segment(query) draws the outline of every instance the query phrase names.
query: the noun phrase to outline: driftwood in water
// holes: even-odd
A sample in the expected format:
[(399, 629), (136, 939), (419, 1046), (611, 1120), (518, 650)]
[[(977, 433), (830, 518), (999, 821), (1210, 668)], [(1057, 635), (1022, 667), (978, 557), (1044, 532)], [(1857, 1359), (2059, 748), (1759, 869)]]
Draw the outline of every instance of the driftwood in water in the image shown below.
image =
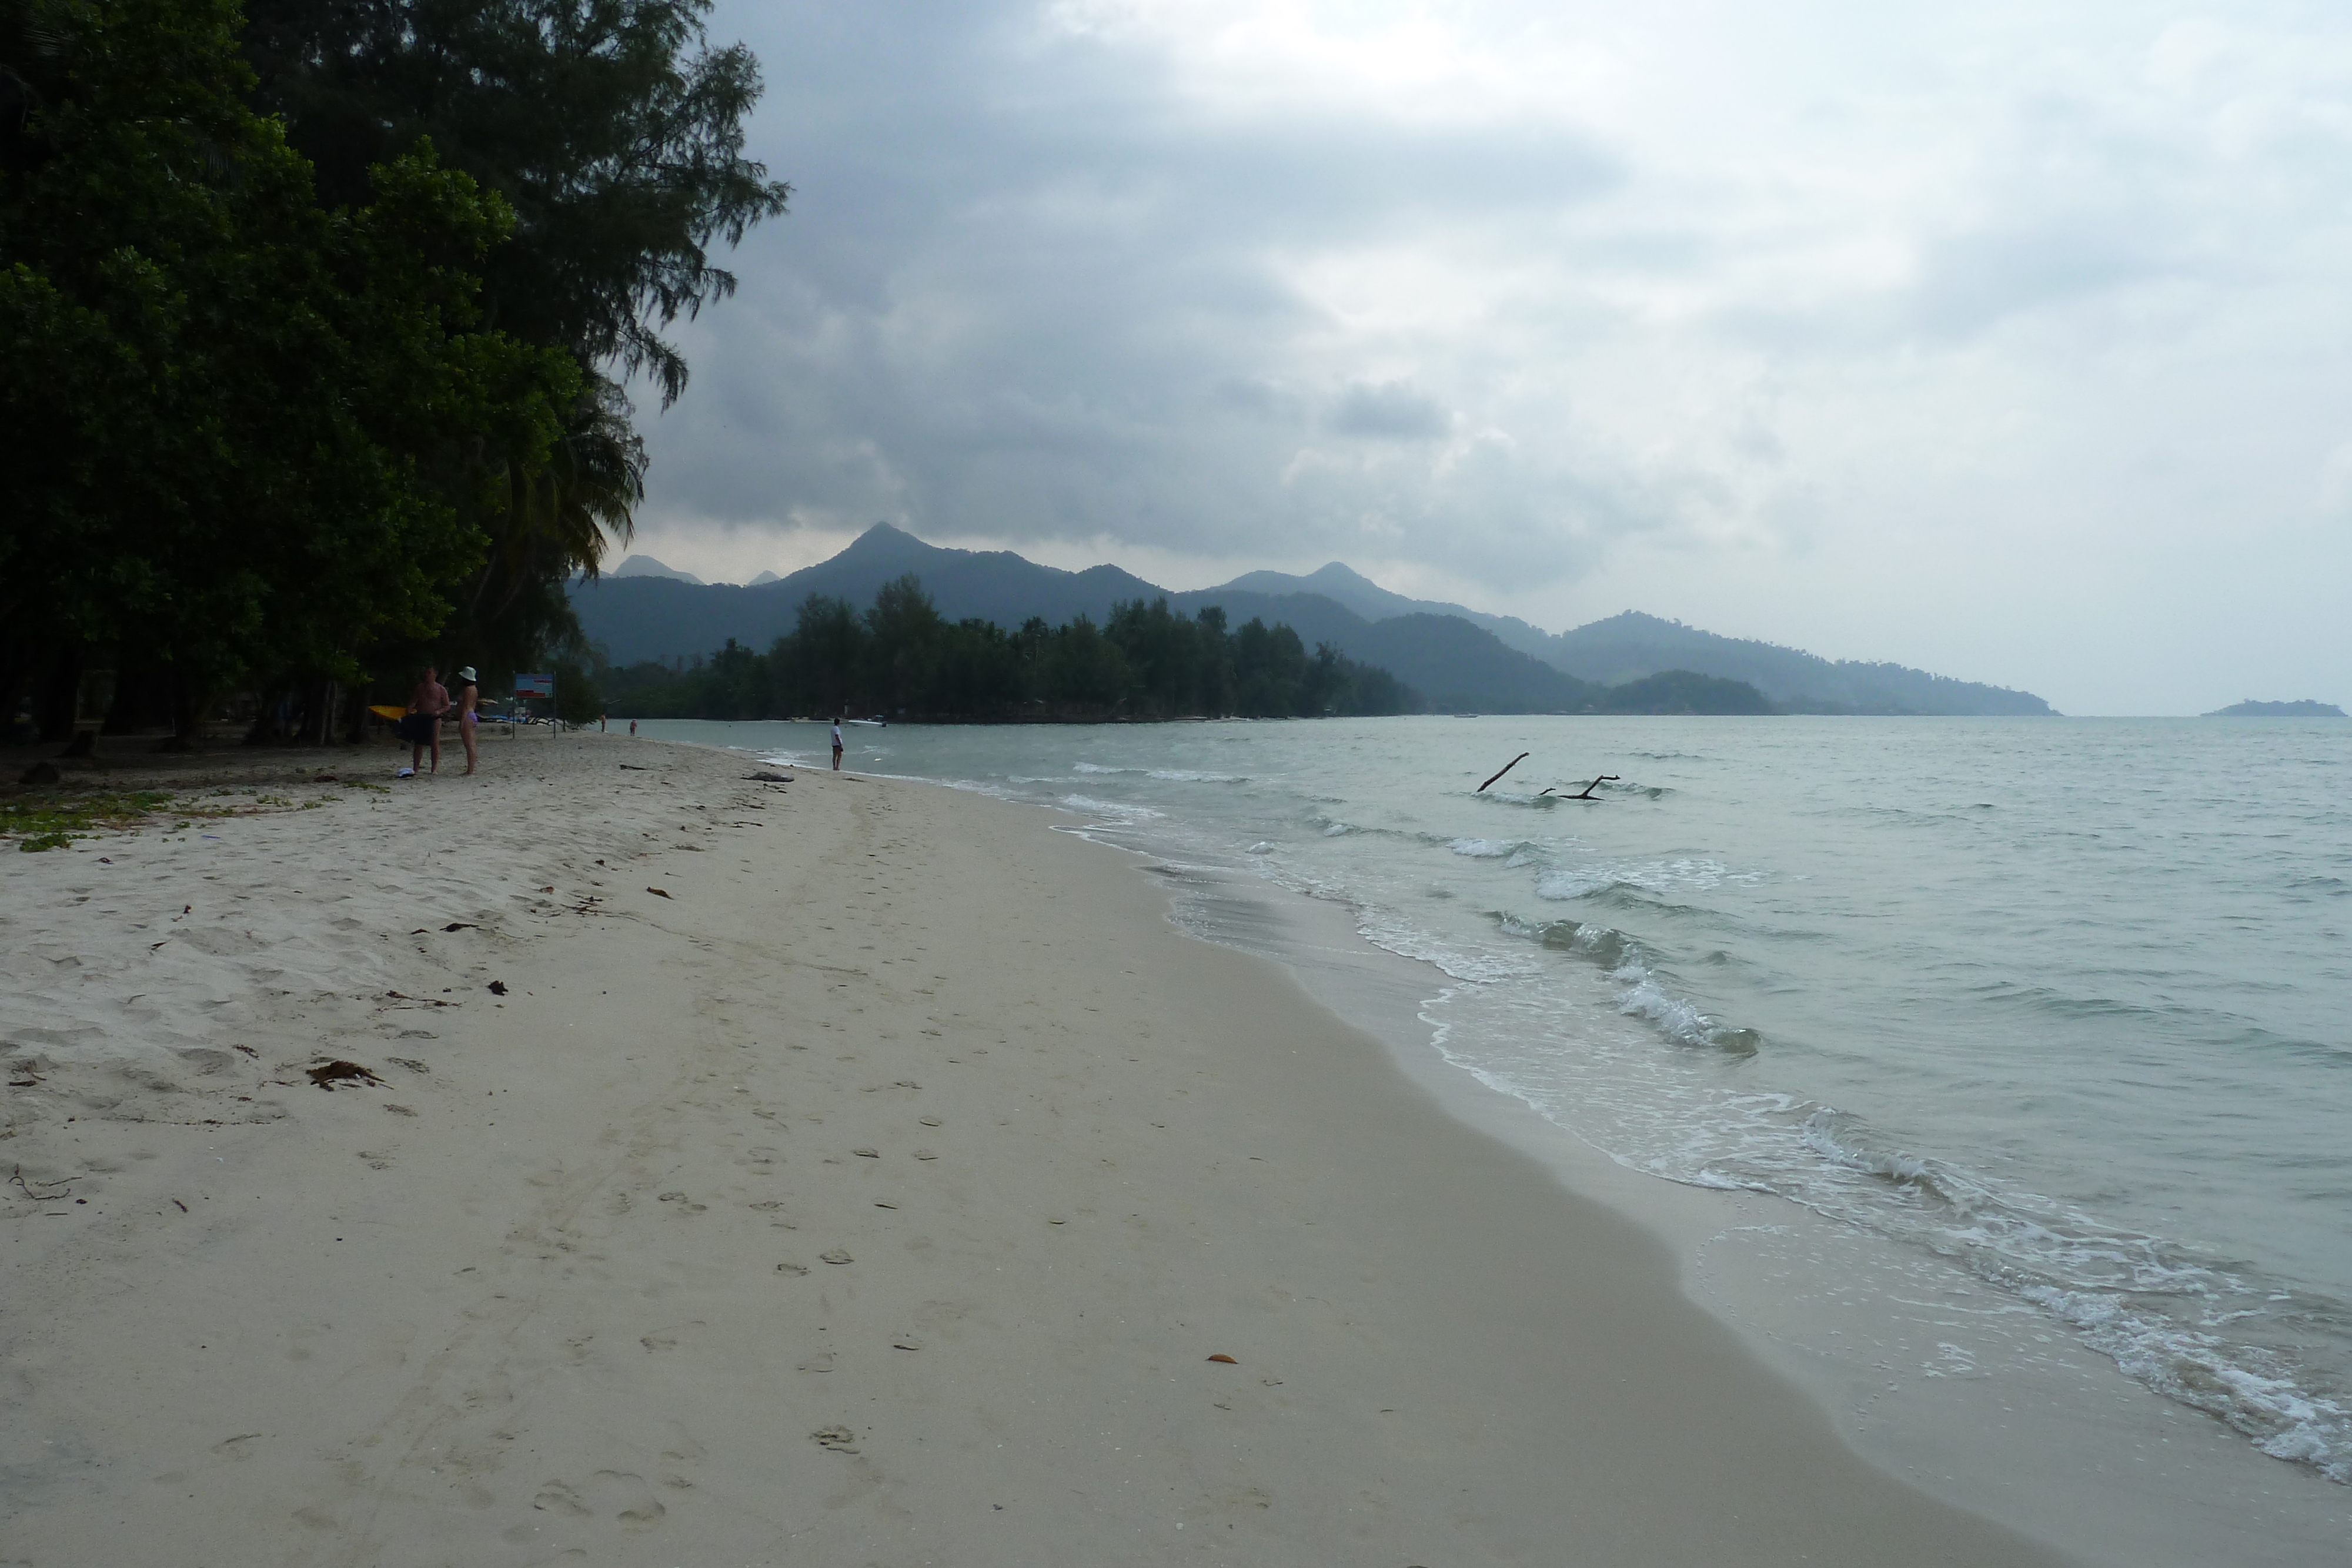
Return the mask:
[[(1592, 792), (1601, 781), (1620, 781), (1620, 776), (1602, 775), (1597, 777), (1580, 792), (1572, 795), (1560, 795), (1556, 798), (1563, 800), (1595, 800)], [(1542, 795), (1552, 795), (1553, 787), (1542, 791)]]
[(1507, 773), (1530, 753), (1523, 752), (1479, 786), (1477, 792), (1483, 792), (1488, 787)]

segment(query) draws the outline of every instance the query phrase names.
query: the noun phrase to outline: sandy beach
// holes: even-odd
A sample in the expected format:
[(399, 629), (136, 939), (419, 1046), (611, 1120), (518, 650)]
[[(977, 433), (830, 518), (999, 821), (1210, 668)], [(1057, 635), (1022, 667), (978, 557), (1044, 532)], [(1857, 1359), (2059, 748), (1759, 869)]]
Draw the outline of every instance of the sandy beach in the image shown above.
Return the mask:
[(1454, 1117), (1276, 966), (1183, 936), (1129, 856), (1054, 831), (1049, 814), (944, 789), (824, 772), (760, 783), (740, 756), (616, 737), (487, 743), (487, 772), (386, 787), (389, 752), (331, 784), (291, 764), (201, 798), (217, 809), (0, 861), (0, 1044), (5, 1072), (0, 1563), (144, 1565), (1337, 1563), (2037, 1563), (2058, 1554), (1865, 1464), (1813, 1406), (1685, 1297), (1663, 1244)]

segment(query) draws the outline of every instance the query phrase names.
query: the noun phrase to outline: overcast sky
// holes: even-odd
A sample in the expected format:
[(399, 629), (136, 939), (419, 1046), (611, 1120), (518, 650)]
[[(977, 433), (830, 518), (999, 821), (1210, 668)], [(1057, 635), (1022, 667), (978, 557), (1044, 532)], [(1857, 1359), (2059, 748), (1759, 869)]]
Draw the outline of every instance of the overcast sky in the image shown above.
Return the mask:
[(2322, 4), (1839, 0), (1348, 5), (1179, 3), (722, 4), (712, 36), (751, 43), (769, 82), (751, 150), (797, 188), (793, 211), (733, 254), (741, 292), (679, 331), (694, 380), (676, 408), (642, 407), (656, 465), (636, 549), (714, 580), (808, 565), (880, 518), (940, 543), (1010, 548), (1064, 567), (1113, 560), (1174, 589), (1340, 559), (1392, 589), (1518, 615), (1554, 631), (1633, 607), (1730, 633), (2032, 689), (2069, 713), (2191, 713), (2247, 696), (2352, 702), (2352, 14)]

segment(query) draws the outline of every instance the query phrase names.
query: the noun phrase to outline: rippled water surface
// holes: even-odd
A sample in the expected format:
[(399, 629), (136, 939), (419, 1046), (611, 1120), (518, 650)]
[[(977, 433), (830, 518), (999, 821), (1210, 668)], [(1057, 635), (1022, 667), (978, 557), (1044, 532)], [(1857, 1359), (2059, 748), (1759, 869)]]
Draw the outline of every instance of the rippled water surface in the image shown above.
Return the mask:
[[(2325, 721), (1427, 718), (1310, 723), (861, 730), (850, 736), (852, 767), (954, 782), (1086, 813), (1108, 837), (1348, 904), (1368, 939), (1443, 971), (1428, 1016), (1445, 1057), (1631, 1166), (1681, 1183), (1768, 1189), (1906, 1246), (1933, 1249), (2066, 1325), (2144, 1383), (2225, 1419), (2272, 1454), (2352, 1481), (2352, 724)], [(652, 731), (817, 760), (819, 727), (655, 725)], [(1520, 750), (1531, 755), (1482, 795), (1477, 783)], [(1611, 773), (1591, 801), (1559, 798)]]

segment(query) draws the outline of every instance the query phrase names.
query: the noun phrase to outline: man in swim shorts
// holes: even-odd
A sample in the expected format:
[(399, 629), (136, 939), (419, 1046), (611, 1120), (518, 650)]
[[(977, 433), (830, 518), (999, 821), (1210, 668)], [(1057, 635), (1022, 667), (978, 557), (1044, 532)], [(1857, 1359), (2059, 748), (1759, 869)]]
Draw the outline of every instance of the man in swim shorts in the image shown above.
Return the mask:
[(401, 777), (413, 777), (421, 768), (425, 751), (430, 747), (433, 770), (436, 774), (439, 758), (439, 724), (451, 705), (447, 690), (437, 681), (437, 668), (428, 665), (411, 694), (406, 722), (412, 742), (412, 761)]

